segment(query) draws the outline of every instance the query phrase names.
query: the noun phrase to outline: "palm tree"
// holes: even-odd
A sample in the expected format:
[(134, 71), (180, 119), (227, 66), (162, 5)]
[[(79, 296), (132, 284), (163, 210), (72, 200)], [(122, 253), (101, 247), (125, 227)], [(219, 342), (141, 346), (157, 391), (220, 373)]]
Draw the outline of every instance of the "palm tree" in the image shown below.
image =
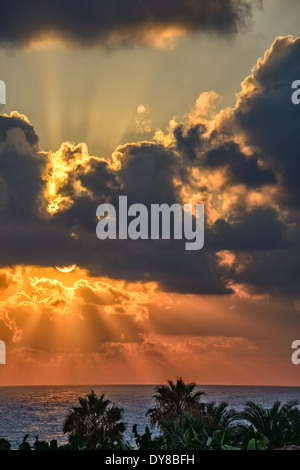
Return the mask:
[(278, 400), (273, 404), (271, 408), (264, 408), (260, 405), (258, 405), (251, 401), (246, 402), (245, 409), (240, 414), (241, 418), (249, 422), (255, 430), (266, 436), (269, 440), (269, 446), (273, 448), (281, 445), (283, 441), (285, 434), (288, 429), (297, 427), (299, 430), (300, 414), (297, 408), (297, 400), (292, 400), (283, 405)]
[(155, 392), (154, 396), (155, 400), (155, 407), (150, 409), (146, 412), (146, 416), (150, 416), (150, 422), (152, 426), (161, 426), (164, 421), (176, 418), (180, 421), (184, 413), (188, 413), (194, 411), (200, 413), (203, 408), (203, 404), (200, 402), (201, 398), (205, 393), (201, 391), (195, 391), (196, 385), (195, 383), (190, 383), (186, 384), (181, 377), (177, 379), (176, 383), (171, 380), (167, 380), (167, 385), (161, 385), (155, 388)]
[(205, 404), (205, 411), (203, 419), (207, 429), (211, 433), (217, 430), (226, 431), (232, 431), (237, 419), (239, 418), (239, 414), (233, 409), (228, 409), (228, 403), (224, 401), (218, 404), (213, 401)]
[(69, 440), (78, 435), (82, 438), (83, 444), (89, 449), (95, 449), (97, 443), (101, 443), (108, 438), (112, 448), (122, 437), (127, 425), (122, 421), (123, 415), (123, 409), (110, 404), (110, 400), (104, 398), (104, 394), (98, 398), (93, 390), (84, 398), (78, 397), (80, 407), (73, 407), (67, 416), (64, 423), (63, 428), (63, 433), (69, 433)]

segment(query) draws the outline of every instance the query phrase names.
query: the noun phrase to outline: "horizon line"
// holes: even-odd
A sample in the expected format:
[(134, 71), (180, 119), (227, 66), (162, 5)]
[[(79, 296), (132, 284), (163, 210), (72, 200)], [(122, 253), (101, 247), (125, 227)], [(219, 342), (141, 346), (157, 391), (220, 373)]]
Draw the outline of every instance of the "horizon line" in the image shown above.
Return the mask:
[[(167, 383), (168, 379), (163, 383), (146, 383), (148, 384), (140, 383), (128, 383), (130, 384), (122, 383), (118, 384), (114, 383), (86, 383), (88, 384), (82, 383), (76, 384), (72, 383), (62, 384), (4, 384), (0, 384), (0, 388), (9, 387), (99, 387), (104, 386), (106, 387), (111, 386), (115, 387), (136, 386), (145, 386), (149, 387), (151, 386), (155, 387)], [(195, 383), (198, 388), (200, 386), (207, 387), (267, 387), (280, 388), (278, 387), (291, 388), (300, 388), (300, 383), (299, 385), (265, 384), (203, 384), (197, 383), (193, 381), (186, 381), (186, 383)]]

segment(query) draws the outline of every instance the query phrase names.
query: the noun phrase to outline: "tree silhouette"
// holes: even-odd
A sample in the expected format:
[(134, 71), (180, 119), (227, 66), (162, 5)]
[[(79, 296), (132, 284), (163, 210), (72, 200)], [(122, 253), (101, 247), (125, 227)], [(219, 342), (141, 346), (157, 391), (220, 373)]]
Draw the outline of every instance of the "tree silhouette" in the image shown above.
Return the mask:
[(297, 407), (297, 400), (292, 400), (282, 405), (279, 401), (276, 401), (271, 408), (265, 408), (251, 401), (246, 402), (246, 405), (244, 409), (240, 414), (241, 418), (249, 422), (255, 430), (260, 432), (268, 438), (270, 443), (270, 447), (273, 448), (281, 445), (285, 437), (287, 430), (291, 429), (300, 430), (300, 413)]
[(168, 380), (167, 385), (161, 385), (156, 387), (154, 396), (155, 400), (155, 407), (150, 409), (146, 412), (146, 416), (149, 416), (151, 425), (160, 427), (163, 421), (177, 418), (181, 421), (183, 414), (192, 411), (200, 413), (204, 409), (204, 405), (201, 402), (201, 397), (206, 394), (201, 391), (195, 391), (196, 387), (196, 383), (190, 383), (186, 384), (181, 377), (177, 379), (176, 383), (171, 380)]
[(228, 408), (228, 403), (224, 401), (218, 404), (213, 401), (205, 404), (205, 409), (204, 413), (203, 420), (209, 433), (212, 433), (217, 430), (225, 431), (229, 432), (233, 429), (236, 422), (239, 417), (239, 413), (234, 410)]
[(78, 397), (80, 407), (73, 407), (67, 416), (64, 423), (63, 428), (63, 433), (69, 433), (69, 441), (73, 437), (77, 435), (81, 437), (85, 446), (89, 449), (94, 449), (98, 443), (103, 443), (104, 440), (108, 438), (112, 448), (117, 442), (123, 438), (123, 434), (126, 428), (126, 424), (122, 421), (123, 417), (123, 409), (110, 404), (110, 400), (104, 398), (104, 394), (98, 398), (93, 390), (84, 398)]

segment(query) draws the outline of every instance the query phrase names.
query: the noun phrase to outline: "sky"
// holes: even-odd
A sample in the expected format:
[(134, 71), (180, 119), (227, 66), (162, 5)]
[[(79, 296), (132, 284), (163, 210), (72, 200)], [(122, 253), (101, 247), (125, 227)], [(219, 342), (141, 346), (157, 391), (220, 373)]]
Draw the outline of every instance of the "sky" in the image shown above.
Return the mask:
[[(300, 338), (300, 239), (299, 140), (300, 108), (292, 103), (292, 82), (300, 78), (299, 0), (275, 0), (251, 1), (245, 0), (101, 1), (29, 1), (21, 5), (14, 0), (1, 5), (0, 34), (0, 79), (6, 83), (6, 104), (0, 104), (0, 339), (6, 343), (6, 364), (0, 365), (0, 385), (85, 384), (157, 384), (178, 377), (201, 384), (274, 385), (300, 386), (300, 366), (292, 363), (292, 342)], [(98, 204), (109, 203), (118, 208), (119, 196), (127, 196), (129, 204), (205, 204), (205, 245), (198, 251), (185, 251), (184, 240), (99, 240), (96, 234)]]

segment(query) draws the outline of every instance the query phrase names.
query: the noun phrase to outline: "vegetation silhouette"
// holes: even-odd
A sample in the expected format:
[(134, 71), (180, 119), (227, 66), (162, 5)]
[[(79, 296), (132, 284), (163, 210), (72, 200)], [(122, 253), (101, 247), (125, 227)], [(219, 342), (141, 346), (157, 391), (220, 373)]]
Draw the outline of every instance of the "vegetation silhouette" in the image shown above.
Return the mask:
[(165, 420), (176, 419), (182, 419), (183, 414), (190, 412), (195, 412), (200, 415), (204, 410), (204, 406), (201, 401), (201, 398), (206, 394), (202, 391), (196, 391), (196, 385), (194, 382), (186, 384), (182, 378), (177, 378), (176, 383), (171, 380), (167, 380), (167, 385), (156, 386), (154, 395), (155, 403), (155, 407), (148, 410), (146, 413), (150, 420), (151, 425), (160, 427)]
[(78, 399), (80, 406), (72, 408), (64, 421), (63, 430), (64, 433), (69, 433), (69, 440), (75, 436), (80, 436), (84, 445), (87, 449), (91, 450), (95, 449), (98, 443), (103, 443), (107, 438), (110, 443), (110, 447), (114, 447), (123, 437), (126, 427), (125, 423), (122, 421), (123, 417), (123, 409), (111, 404), (110, 400), (104, 398), (104, 394), (98, 398), (93, 390), (85, 398), (79, 397)]
[[(55, 438), (49, 442), (42, 441), (36, 436), (33, 444), (28, 443), (28, 433), (19, 446), (19, 450), (168, 450), (269, 450), (281, 448), (300, 449), (300, 413), (297, 400), (282, 404), (277, 400), (269, 409), (251, 401), (247, 401), (242, 412), (230, 408), (227, 402), (203, 402), (204, 392), (199, 390), (195, 383), (187, 383), (180, 377), (176, 381), (168, 380), (166, 384), (154, 388), (154, 407), (146, 411), (151, 425), (140, 435), (136, 423), (132, 429), (132, 442), (124, 441), (124, 433), (127, 425), (123, 420), (123, 409), (111, 404), (110, 400), (104, 398), (104, 393), (98, 397), (93, 390), (84, 398), (78, 397), (79, 406), (73, 406), (64, 421), (63, 432), (68, 435), (68, 444), (59, 445)], [(3, 437), (0, 441), (0, 450), (11, 450), (11, 444)], [(150, 430), (151, 426), (159, 431), (158, 435)]]

